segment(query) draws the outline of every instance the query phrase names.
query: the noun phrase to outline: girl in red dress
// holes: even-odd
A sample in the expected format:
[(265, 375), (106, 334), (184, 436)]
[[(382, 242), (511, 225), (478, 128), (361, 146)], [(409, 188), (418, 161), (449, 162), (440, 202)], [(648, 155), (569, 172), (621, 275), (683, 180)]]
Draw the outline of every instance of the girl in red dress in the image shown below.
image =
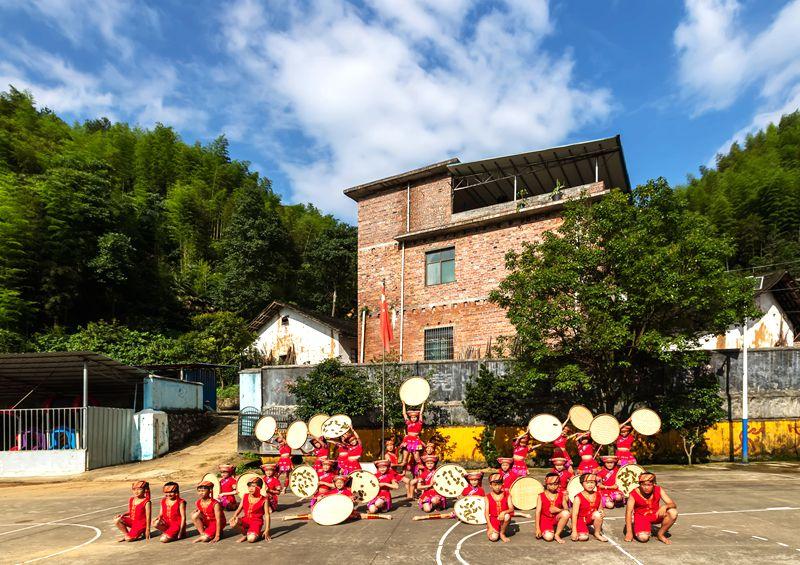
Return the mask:
[(485, 496), (485, 492), (481, 485), (483, 473), (479, 471), (469, 472), (464, 475), (468, 482), (468, 486), (463, 489), (459, 497), (460, 498), (467, 496)]
[(552, 457), (563, 457), (566, 461), (566, 467), (569, 468), (572, 466), (571, 457), (567, 449), (567, 444), (568, 440), (578, 434), (574, 434), (570, 435), (571, 429), (569, 425), (564, 425), (560, 436), (555, 440), (553, 442), (554, 447)]
[(281, 484), (276, 472), (276, 464), (265, 464), (260, 467), (264, 473), (264, 493), (271, 511), (276, 511), (278, 506), (278, 498), (282, 491)]
[(567, 506), (565, 493), (561, 490), (559, 477), (557, 473), (550, 472), (545, 476), (545, 490), (540, 493), (535, 515), (535, 535), (537, 539), (543, 539), (547, 541), (555, 541), (561, 544), (565, 543), (560, 536), (570, 517), (570, 513)]
[(608, 509), (612, 509), (616, 507), (622, 507), (625, 503), (625, 499), (621, 491), (617, 488), (616, 481), (618, 469), (617, 462), (617, 457), (613, 455), (601, 456), (603, 465), (596, 473), (600, 482), (597, 487), (600, 493), (603, 506)]
[(497, 460), (500, 467), (496, 473), (500, 475), (503, 481), (503, 487), (505, 490), (509, 490), (512, 484), (518, 477), (516, 473), (512, 471), (513, 458), (505, 457), (499, 457)]
[(360, 458), (363, 452), (363, 446), (359, 436), (355, 430), (352, 430), (352, 434), (348, 441), (349, 443), (346, 472), (341, 470), (343, 474), (349, 475), (356, 471), (361, 469)]
[(314, 447), (313, 454), (316, 458), (313, 464), (313, 468), (318, 472), (322, 467), (321, 462), (322, 458), (327, 458), (330, 454), (330, 447), (327, 440), (323, 437), (312, 437), (311, 442)]
[(416, 485), (416, 489), (422, 492), (419, 498), (418, 505), (420, 509), (427, 513), (431, 512), (435, 509), (442, 509), (446, 508), (446, 498), (440, 495), (433, 489), (432, 482), (438, 460), (438, 456), (432, 455), (425, 455), (423, 459), (424, 466), (421, 471)]
[(574, 475), (572, 471), (566, 467), (567, 460), (563, 457), (554, 457), (550, 459), (553, 464), (552, 473), (556, 473), (559, 477), (560, 491), (566, 491), (566, 488), (569, 481)]
[(622, 466), (630, 464), (636, 464), (637, 462), (631, 451), (635, 438), (632, 428), (627, 422), (620, 425), (620, 434), (615, 443), (616, 448), (615, 453), (619, 460), (619, 465)]
[(239, 506), (230, 521), (230, 526), (235, 528), (238, 524), (242, 537), (236, 542), (240, 543), (246, 541), (250, 543), (256, 542), (263, 536), (265, 540), (270, 540), (270, 511), (267, 498), (262, 495), (261, 490), (264, 483), (260, 477), (247, 482), (248, 494), (243, 497)]
[(281, 474), (285, 474), (285, 485), (284, 492), (288, 492), (289, 488), (289, 479), (291, 472), (294, 468), (291, 457), (292, 453), (292, 449), (288, 445), (282, 434), (276, 432), (275, 439), (278, 447), (279, 457), (277, 465), (277, 477), (279, 481)]
[(380, 488), (378, 495), (366, 505), (368, 514), (375, 514), (379, 512), (387, 512), (391, 510), (391, 505), (392, 499), (390, 489), (397, 489), (398, 485), (395, 472), (391, 468), (389, 460), (378, 460), (374, 462), (377, 471), (376, 476), (378, 480)]
[(419, 410), (408, 410), (404, 401), (402, 407), (406, 428), (406, 434), (400, 446), (400, 450), (402, 455), (402, 466), (413, 471), (410, 467), (413, 464), (420, 467), (422, 462), (420, 452), (423, 448), (422, 442), (420, 437), (423, 427), (423, 422), (424, 402), (421, 406)]
[(605, 512), (601, 509), (601, 497), (597, 490), (597, 476), (589, 471), (580, 476), (580, 482), (584, 490), (576, 495), (573, 501), (572, 512), (572, 533), (571, 537), (573, 541), (586, 541), (589, 537), (589, 525), (592, 524), (594, 529), (594, 536), (598, 541), (605, 542), (609, 541), (602, 534), (602, 526)]
[(117, 515), (115, 519), (115, 524), (122, 533), (125, 536), (117, 541), (121, 542), (125, 541), (129, 542), (138, 540), (143, 538), (149, 541), (150, 537), (151, 507), (150, 491), (149, 484), (145, 481), (137, 481), (132, 483), (131, 489), (134, 495), (129, 498), (128, 509), (128, 513)]
[(528, 467), (526, 461), (528, 455), (541, 445), (538, 444), (533, 446), (530, 445), (530, 439), (527, 431), (513, 440), (513, 465), (512, 470), (516, 476), (520, 477), (528, 475)]
[(333, 481), (336, 475), (333, 469), (335, 462), (327, 457), (321, 457), (321, 469), (317, 470), (319, 482), (317, 491), (310, 501), (310, 508), (313, 508), (317, 501), (323, 497), (333, 489), (334, 487)]
[(220, 476), (220, 487), (219, 502), (222, 506), (223, 510), (227, 510), (231, 511), (236, 509), (237, 505), (236, 497), (237, 481), (234, 475), (235, 466), (227, 464), (219, 465)]
[(514, 513), (513, 501), (509, 492), (503, 488), (503, 479), (500, 474), (494, 473), (489, 477), (490, 492), (486, 495), (485, 514), (487, 526), (487, 536), (490, 541), (494, 542), (499, 539), (505, 542), (509, 541), (505, 534), (507, 528)]
[(578, 453), (581, 458), (576, 474), (581, 475), (585, 473), (593, 473), (598, 469), (598, 465), (595, 459), (595, 446), (591, 440), (588, 432), (580, 435), (579, 440)]
[(644, 543), (650, 539), (654, 525), (659, 527), (656, 536), (662, 543), (669, 545), (671, 541), (665, 536), (667, 532), (678, 518), (677, 506), (667, 494), (665, 490), (656, 484), (656, 477), (654, 473), (644, 472), (639, 476), (639, 486), (632, 491), (626, 506), (626, 515), (625, 542), (631, 542), (635, 534), (637, 540)]
[(185, 537), (186, 519), (186, 501), (179, 496), (179, 485), (174, 482), (166, 482), (163, 488), (164, 496), (161, 501), (161, 511), (159, 516), (154, 520), (154, 527), (162, 532), (160, 539), (161, 542), (166, 543)]
[(196, 509), (191, 516), (192, 521), (199, 534), (199, 536), (192, 543), (205, 542), (215, 543), (220, 540), (222, 531), (226, 523), (221, 504), (212, 497), (213, 485), (210, 481), (205, 481), (200, 483), (197, 487), (198, 494), (200, 498), (196, 501)]

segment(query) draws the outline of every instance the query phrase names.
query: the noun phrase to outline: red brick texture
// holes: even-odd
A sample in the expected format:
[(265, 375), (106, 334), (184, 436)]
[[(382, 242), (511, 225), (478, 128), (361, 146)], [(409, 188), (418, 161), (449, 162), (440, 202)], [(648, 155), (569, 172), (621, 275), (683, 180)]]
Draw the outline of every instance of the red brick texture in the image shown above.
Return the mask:
[[(559, 211), (518, 218), (513, 214), (503, 223), (465, 229), (454, 234), (432, 235), (429, 239), (410, 241), (405, 244), (405, 272), (403, 342), (403, 361), (424, 360), (424, 328), (453, 326), (454, 358), (487, 356), (487, 343), (496, 344), (498, 336), (513, 335), (514, 330), (502, 309), (488, 301), (488, 295), (507, 274), (504, 257), (509, 250), (519, 250), (525, 241), (538, 241), (545, 231), (557, 229), (562, 221)], [(358, 294), (359, 312), (365, 307), (370, 310), (366, 320), (364, 362), (381, 357), (381, 346), (378, 313), (381, 281), (385, 279), (389, 304), (397, 310), (392, 348), (395, 353), (400, 350), (400, 298), (402, 247), (394, 238), (406, 232), (407, 186), (386, 190), (363, 199), (358, 204), (359, 235), (358, 270)], [(451, 219), (450, 178), (440, 178), (410, 186), (410, 231), (446, 226)], [(452, 246), (455, 248), (455, 282), (428, 287), (425, 283), (425, 253)], [(362, 326), (359, 318), (358, 330), (360, 347)], [(593, 184), (592, 192), (603, 189)]]

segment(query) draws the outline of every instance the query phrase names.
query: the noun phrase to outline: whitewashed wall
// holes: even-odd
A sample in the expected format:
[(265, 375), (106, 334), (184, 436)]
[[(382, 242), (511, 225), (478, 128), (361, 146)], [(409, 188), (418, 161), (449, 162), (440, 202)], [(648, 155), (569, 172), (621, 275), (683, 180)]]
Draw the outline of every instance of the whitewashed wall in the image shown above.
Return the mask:
[[(296, 311), (289, 308), (282, 308), (278, 314), (261, 330), (254, 345), (266, 359), (272, 351), (272, 356), (277, 359), (293, 345), (295, 354), (295, 364), (316, 364), (326, 359), (338, 357), (343, 362), (350, 364), (351, 360), (346, 348), (342, 346), (340, 339), (340, 332)], [(289, 326), (282, 326), (281, 319), (285, 316), (289, 317)]]
[(74, 475), (82, 473), (86, 470), (86, 450), (80, 449), (67, 449), (63, 450), (10, 451), (0, 452), (0, 477), (4, 478), (19, 477), (52, 477)]
[[(789, 320), (770, 292), (764, 292), (756, 297), (756, 305), (764, 314), (757, 320), (750, 320), (747, 327), (747, 342), (749, 347), (756, 349), (761, 348), (794, 346), (795, 333)], [(741, 325), (730, 328), (724, 335), (703, 337), (701, 341), (701, 349), (737, 349), (743, 346)]]

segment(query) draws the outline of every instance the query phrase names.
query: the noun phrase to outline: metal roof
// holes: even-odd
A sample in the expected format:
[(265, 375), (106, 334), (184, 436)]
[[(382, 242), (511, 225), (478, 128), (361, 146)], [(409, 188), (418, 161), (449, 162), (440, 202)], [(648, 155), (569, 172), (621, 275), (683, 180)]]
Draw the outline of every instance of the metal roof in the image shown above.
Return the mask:
[(513, 191), (513, 176), (519, 180), (518, 190), (524, 189), (529, 196), (552, 192), (559, 180), (563, 187), (575, 187), (595, 182), (595, 172), (608, 188), (618, 188), (630, 192), (630, 182), (623, 154), (620, 136), (611, 137), (523, 153), (449, 165), (448, 169), (454, 175), (454, 189), (477, 187), (481, 185), (496, 184), (495, 190)]
[(84, 363), (88, 364), (89, 392), (92, 397), (127, 395), (148, 375), (147, 371), (123, 364), (107, 356), (87, 351), (75, 351), (73, 352), (56, 352), (13, 354), (0, 354), (0, 408), (7, 404), (12, 405), (22, 396), (35, 389), (38, 395), (70, 395), (81, 394), (82, 388)]

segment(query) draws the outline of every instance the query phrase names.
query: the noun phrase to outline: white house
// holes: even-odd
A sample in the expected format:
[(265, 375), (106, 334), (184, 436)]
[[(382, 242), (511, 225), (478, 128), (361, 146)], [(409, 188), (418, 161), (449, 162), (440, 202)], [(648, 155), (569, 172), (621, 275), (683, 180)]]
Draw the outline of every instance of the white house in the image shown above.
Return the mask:
[[(800, 346), (800, 287), (787, 271), (777, 271), (761, 276), (753, 277), (756, 285), (756, 305), (762, 313), (761, 318), (748, 320), (746, 332), (748, 347), (756, 349), (763, 348)], [(742, 325), (730, 327), (724, 335), (708, 336), (700, 339), (700, 348), (705, 349), (737, 349), (742, 347)]]
[(278, 364), (282, 365), (301, 364), (316, 364), (329, 358), (339, 358), (342, 362), (349, 363), (355, 359), (356, 351), (356, 321), (341, 320), (313, 312), (291, 305), (275, 301), (263, 310), (249, 325), (249, 329), (257, 333), (257, 338), (253, 346), (261, 355), (264, 364)]

